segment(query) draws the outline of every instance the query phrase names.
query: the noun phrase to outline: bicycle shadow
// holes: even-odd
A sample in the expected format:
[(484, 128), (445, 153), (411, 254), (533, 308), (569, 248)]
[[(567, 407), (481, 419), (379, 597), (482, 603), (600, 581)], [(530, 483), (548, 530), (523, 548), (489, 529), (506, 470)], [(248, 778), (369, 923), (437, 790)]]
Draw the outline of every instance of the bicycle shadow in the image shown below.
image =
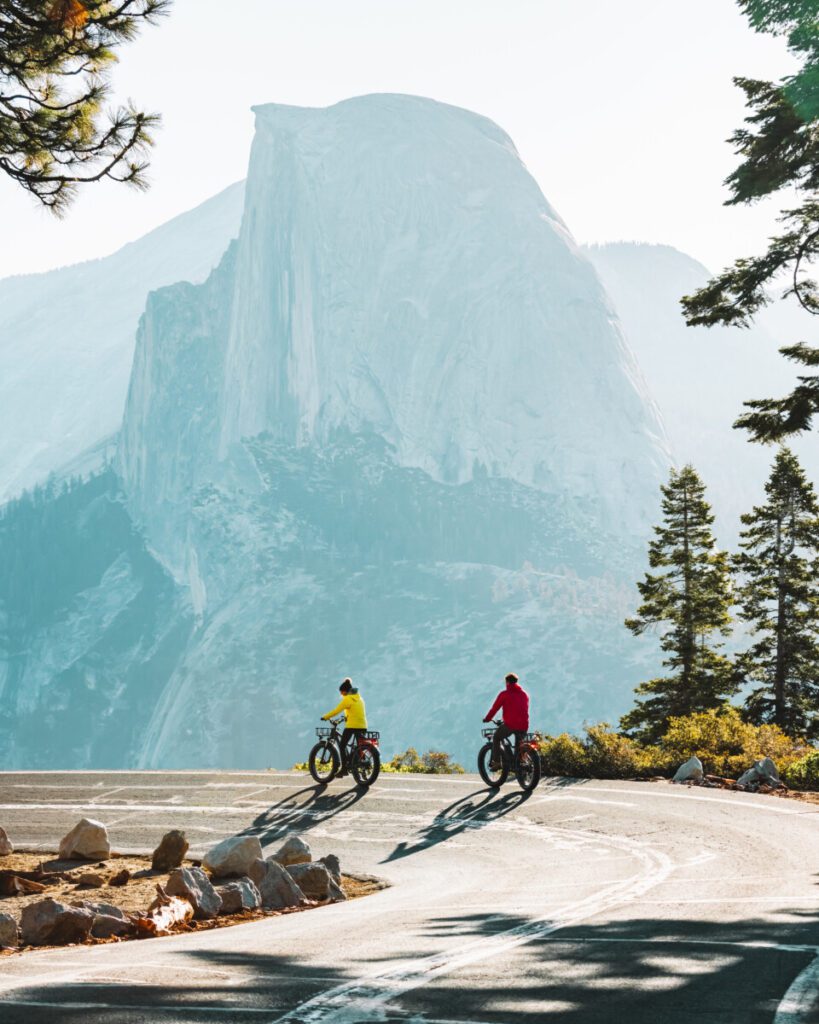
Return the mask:
[[(239, 836), (257, 836), (263, 846), (281, 839), (288, 833), (308, 831), (351, 808), (363, 798), (367, 792), (366, 787), (357, 786), (337, 794), (326, 794), (327, 784), (317, 784), (304, 788), (274, 804), (256, 817), (253, 822), (240, 832)], [(299, 799), (305, 795), (307, 799)]]
[(531, 797), (532, 793), (521, 791), (500, 796), (496, 791), (481, 789), (461, 798), (438, 812), (432, 822), (418, 831), (417, 838), (410, 842), (401, 841), (381, 863), (387, 863), (413, 855), (457, 837), (467, 831), (481, 829), (521, 806)]

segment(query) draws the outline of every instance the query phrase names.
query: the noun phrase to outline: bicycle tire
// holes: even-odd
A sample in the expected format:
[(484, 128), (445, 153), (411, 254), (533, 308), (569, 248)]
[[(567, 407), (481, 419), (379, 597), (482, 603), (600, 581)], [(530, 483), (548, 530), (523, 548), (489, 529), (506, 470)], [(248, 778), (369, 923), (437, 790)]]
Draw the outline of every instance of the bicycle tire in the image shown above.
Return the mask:
[(504, 783), (508, 777), (509, 771), (509, 765), (506, 757), (503, 751), (501, 753), (501, 768), (496, 772), (491, 772), (489, 768), (492, 751), (492, 743), (486, 743), (480, 750), (478, 756), (478, 769), (482, 779), (490, 788), (499, 789)]
[[(338, 773), (340, 766), (340, 760), (339, 753), (334, 743), (323, 740), (319, 740), (310, 751), (308, 762), (309, 771), (314, 780), (319, 784), (326, 784), (332, 781)], [(329, 769), (326, 768), (327, 760), (324, 756), (319, 761), (319, 755), (329, 754), (330, 765)]]
[[(381, 766), (380, 754), (378, 750), (373, 744), (365, 743), (355, 750), (352, 757), (351, 771), (357, 784), (368, 788), (375, 783), (379, 775)], [(368, 759), (371, 766), (366, 765)]]
[(532, 792), (540, 782), (542, 769), (541, 761), (538, 752), (527, 749), (522, 751), (519, 756), (516, 771), (517, 780), (521, 788), (526, 792)]

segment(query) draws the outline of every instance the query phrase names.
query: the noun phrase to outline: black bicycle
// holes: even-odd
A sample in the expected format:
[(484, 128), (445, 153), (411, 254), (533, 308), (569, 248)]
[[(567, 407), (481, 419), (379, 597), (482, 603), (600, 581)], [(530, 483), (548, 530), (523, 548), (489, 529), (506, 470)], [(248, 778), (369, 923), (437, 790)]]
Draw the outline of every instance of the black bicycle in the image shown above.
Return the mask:
[(505, 737), (501, 742), (500, 749), (501, 757), (500, 762), (494, 769), (491, 764), (493, 747), (492, 741), (496, 730), (502, 723), (496, 720), (492, 726), (482, 729), (482, 734), (488, 741), (481, 748), (478, 755), (478, 769), (483, 780), (490, 787), (496, 789), (501, 787), (513, 771), (521, 788), (527, 792), (534, 790), (540, 781), (542, 769), (536, 734), (514, 733), (515, 742), (513, 746), (510, 737)]
[(319, 740), (310, 751), (308, 764), (311, 775), (318, 784), (326, 784), (332, 781), (342, 770), (351, 772), (357, 784), (368, 787), (375, 782), (380, 772), (381, 761), (378, 747), (380, 732), (367, 730), (353, 735), (351, 743), (342, 752), (340, 726), (343, 719), (332, 719), (329, 727), (321, 726), (315, 730)]

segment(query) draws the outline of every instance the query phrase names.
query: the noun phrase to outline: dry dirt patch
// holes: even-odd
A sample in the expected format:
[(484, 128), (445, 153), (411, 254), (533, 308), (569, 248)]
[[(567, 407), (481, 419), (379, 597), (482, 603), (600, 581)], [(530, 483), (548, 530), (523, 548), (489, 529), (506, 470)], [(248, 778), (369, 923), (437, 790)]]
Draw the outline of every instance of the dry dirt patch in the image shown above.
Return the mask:
[[(110, 904), (132, 914), (144, 913), (157, 895), (157, 884), (165, 887), (170, 873), (151, 870), (151, 857), (112, 854), (108, 861), (64, 860), (38, 852), (16, 851), (10, 855), (0, 858), (0, 912), (19, 918), (25, 906), (49, 897), (68, 904), (83, 900)], [(194, 920), (180, 927), (179, 931), (209, 930), (288, 913), (297, 913), (327, 905), (321, 902), (307, 901), (304, 906), (279, 910), (247, 910), (232, 914), (226, 914), (212, 920)], [(384, 888), (386, 884), (375, 877), (342, 875), (341, 885), (348, 899), (360, 898)], [(8, 883), (12, 875), (45, 887), (40, 891), (24, 894), (2, 895), (15, 883)], [(104, 939), (90, 938), (84, 945), (93, 945), (133, 940), (129, 937)], [(82, 885), (79, 881), (82, 875), (98, 875), (103, 884), (99, 886)], [(122, 874), (126, 870), (130, 876), (125, 884), (111, 885), (111, 880)], [(13, 955), (31, 947), (10, 950), (0, 949), (0, 956)], [(186, 859), (183, 866), (199, 866), (199, 860)]]

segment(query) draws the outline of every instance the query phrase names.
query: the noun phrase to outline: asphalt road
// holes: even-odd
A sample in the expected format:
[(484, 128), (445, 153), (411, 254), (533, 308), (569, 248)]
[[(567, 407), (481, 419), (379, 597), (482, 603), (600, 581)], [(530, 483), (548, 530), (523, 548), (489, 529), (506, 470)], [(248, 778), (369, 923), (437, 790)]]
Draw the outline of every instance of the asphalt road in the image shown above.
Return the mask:
[(169, 827), (185, 828), (196, 853), (226, 835), (251, 831), (271, 850), (290, 831), (306, 836), (316, 855), (337, 852), (345, 869), (380, 874), (392, 887), (362, 900), (231, 928), (142, 942), (35, 952), (0, 960), (0, 1024), (142, 1024), (148, 1022), (311, 1024), (366, 1022), (428, 1024), (595, 1024), (618, 1021), (627, 1024), (804, 1024), (819, 1018), (819, 806), (659, 784), (547, 781), (527, 799), (513, 782), (494, 795), (475, 777), (383, 776), (367, 795), (340, 781), (321, 791), (302, 774), (256, 773), (0, 773), (0, 820), (19, 847), (50, 849), (83, 814), (105, 821), (116, 850), (149, 851)]

